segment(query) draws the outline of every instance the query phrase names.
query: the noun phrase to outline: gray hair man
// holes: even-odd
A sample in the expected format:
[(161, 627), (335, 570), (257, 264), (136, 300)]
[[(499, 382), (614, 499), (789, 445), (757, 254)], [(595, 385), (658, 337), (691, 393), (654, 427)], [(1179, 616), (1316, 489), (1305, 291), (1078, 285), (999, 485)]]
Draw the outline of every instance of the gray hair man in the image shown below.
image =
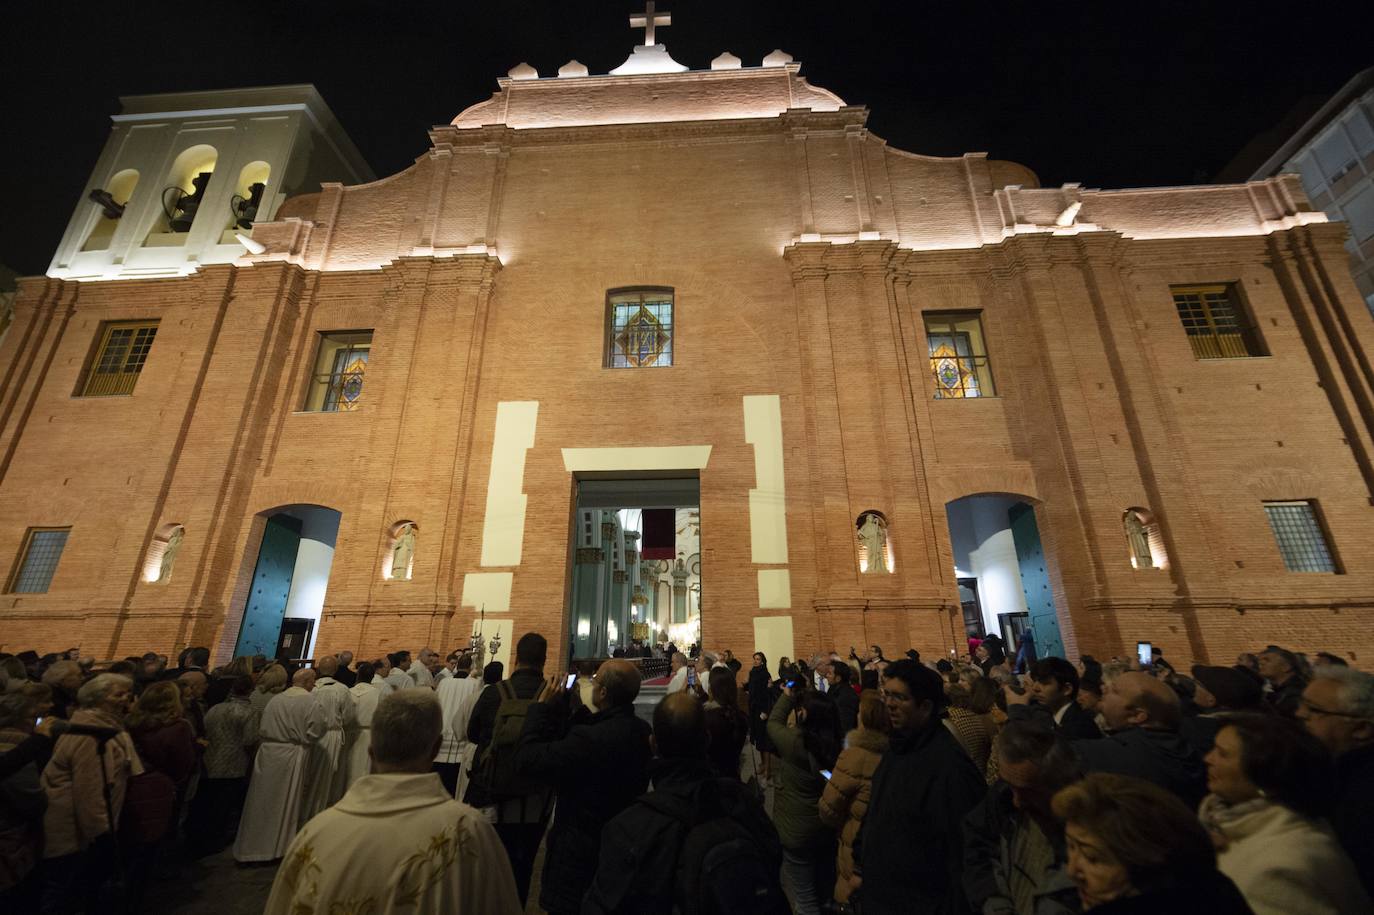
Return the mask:
[(1369, 824), (1374, 815), (1374, 675), (1346, 667), (1324, 665), (1317, 668), (1313, 679), (1304, 689), (1296, 713), (1307, 729), (1331, 751), (1336, 760), (1335, 802), (1331, 809), (1330, 822), (1345, 849), (1355, 863), (1367, 891), (1374, 896), (1374, 833)]
[(390, 694), (379, 703), (372, 720), (372, 773), (358, 779), (339, 802), (304, 825), (286, 852), (283, 865), (278, 871), (263, 915), (342, 909), (358, 899), (371, 899), (378, 911), (405, 909), (419, 913), (490, 913), (517, 915), (521, 910), (507, 856), (494, 830), (475, 809), (450, 797), (430, 767), (439, 746), (442, 725), (440, 704), (431, 690), (412, 690)]

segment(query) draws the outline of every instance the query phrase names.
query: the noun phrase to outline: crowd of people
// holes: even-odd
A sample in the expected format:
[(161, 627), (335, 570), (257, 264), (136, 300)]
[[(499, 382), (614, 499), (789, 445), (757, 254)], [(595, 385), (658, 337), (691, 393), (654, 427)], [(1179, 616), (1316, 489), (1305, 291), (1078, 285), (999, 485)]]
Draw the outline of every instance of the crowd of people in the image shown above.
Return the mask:
[(1182, 674), (1157, 652), (1148, 662), (1037, 657), (1028, 645), (1010, 653), (996, 637), (971, 643), (969, 655), (926, 663), (914, 649), (890, 661), (878, 646), (779, 662), (775, 675), (763, 653), (741, 662), (730, 651), (672, 650), (663, 698), (638, 708), (645, 666), (637, 653), (553, 669), (544, 637), (531, 632), (518, 639), (510, 671), (464, 652), (404, 651), (356, 663), (348, 651), (303, 663), (242, 657), (212, 671), (207, 648), (185, 650), (174, 665), (157, 653), (98, 665), (78, 653), (0, 655), (0, 902), (5, 912), (137, 911), (152, 881), (172, 879), (193, 860), (229, 849), (241, 866), (277, 866), (266, 911), (272, 915), (339, 912), (518, 913), (529, 903), (542, 847), (537, 903), (547, 913), (942, 913), (1205, 912), (1210, 915), (1374, 912), (1374, 677), (1325, 652), (1310, 659), (1277, 646)]

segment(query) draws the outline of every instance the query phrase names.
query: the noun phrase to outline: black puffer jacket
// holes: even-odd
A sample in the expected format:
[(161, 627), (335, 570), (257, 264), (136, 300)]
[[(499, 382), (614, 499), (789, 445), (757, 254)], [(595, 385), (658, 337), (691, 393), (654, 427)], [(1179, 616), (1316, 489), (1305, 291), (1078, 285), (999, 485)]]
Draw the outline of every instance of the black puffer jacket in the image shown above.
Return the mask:
[(1176, 732), (1134, 727), (1115, 732), (1102, 739), (1073, 741), (1073, 745), (1083, 762), (1085, 771), (1111, 773), (1144, 779), (1174, 793), (1191, 809), (1196, 810), (1206, 792), (1206, 770), (1199, 752)]
[(577, 912), (596, 872), (602, 827), (647, 789), (650, 757), (649, 725), (635, 716), (633, 706), (619, 706), (592, 715), (583, 708), (567, 722), (563, 707), (540, 702), (529, 707), (515, 767), (521, 775), (544, 782), (554, 788), (557, 796), (554, 823), (548, 835), (540, 901), (542, 908), (551, 913)]
[(853, 852), (862, 877), (860, 896), (863, 911), (872, 915), (899, 913), (906, 915), (962, 915), (968, 911), (961, 879), (963, 859), (963, 820), (987, 793), (986, 783), (955, 738), (939, 719), (931, 719), (927, 727), (913, 734), (893, 733), (888, 751), (874, 774), (870, 803)]

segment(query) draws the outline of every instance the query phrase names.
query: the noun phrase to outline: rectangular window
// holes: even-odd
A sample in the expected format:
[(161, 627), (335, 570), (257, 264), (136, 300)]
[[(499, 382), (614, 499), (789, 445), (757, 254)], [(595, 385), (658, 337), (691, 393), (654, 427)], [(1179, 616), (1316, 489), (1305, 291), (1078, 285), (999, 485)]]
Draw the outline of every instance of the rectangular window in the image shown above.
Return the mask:
[(47, 592), (68, 538), (70, 528), (30, 528), (26, 534), (19, 561), (7, 588), (7, 593), (42, 593)]
[(1314, 502), (1310, 501), (1264, 502), (1265, 510), (1287, 570), (1291, 572), (1311, 572), (1334, 573), (1338, 571)]
[(304, 410), (315, 412), (336, 412), (357, 410), (360, 406), (373, 332), (369, 330), (361, 331), (320, 333), (317, 357)]
[(935, 399), (984, 397), (996, 395), (979, 313), (928, 313), (923, 314), (928, 343), (931, 370), (935, 385)]
[(606, 319), (607, 336), (604, 367), (612, 368), (668, 367), (673, 364), (674, 321), (673, 316), (674, 295), (672, 288), (646, 288), (613, 290), (608, 293)]
[(1238, 358), (1268, 355), (1249, 314), (1239, 300), (1233, 284), (1217, 285), (1171, 287), (1172, 296), (1181, 322), (1196, 359)]
[(111, 396), (132, 394), (139, 376), (146, 362), (158, 329), (158, 321), (105, 323), (102, 327), (99, 344), (81, 388), (80, 396)]

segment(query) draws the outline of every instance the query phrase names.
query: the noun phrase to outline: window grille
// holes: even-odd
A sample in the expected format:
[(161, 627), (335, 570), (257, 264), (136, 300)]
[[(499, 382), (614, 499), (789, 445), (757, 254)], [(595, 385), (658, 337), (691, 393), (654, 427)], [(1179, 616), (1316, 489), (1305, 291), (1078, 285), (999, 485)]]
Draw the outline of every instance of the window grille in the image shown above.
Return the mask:
[(305, 409), (314, 412), (345, 412), (360, 408), (373, 331), (359, 331), (322, 333)]
[(1195, 359), (1238, 358), (1266, 355), (1258, 333), (1244, 308), (1236, 297), (1234, 288), (1228, 284), (1210, 286), (1172, 287), (1171, 291), (1180, 320), (1190, 343)]
[(1264, 506), (1286, 568), (1291, 572), (1311, 572), (1334, 573), (1338, 571), (1313, 501), (1288, 501), (1284, 502), (1266, 502)]
[(626, 368), (666, 367), (673, 365), (674, 323), (674, 296), (672, 288), (642, 288), (610, 291), (607, 298), (605, 368)]
[(924, 319), (936, 399), (971, 398), (996, 395), (980, 317), (977, 312), (967, 313), (924, 313)]
[(132, 394), (139, 376), (147, 361), (150, 350), (158, 330), (158, 321), (145, 322), (122, 322), (105, 324), (96, 354), (82, 388), (81, 396), (112, 396)]
[(8, 593), (42, 593), (47, 592), (68, 538), (70, 528), (31, 528), (26, 535), (19, 563), (7, 589)]

